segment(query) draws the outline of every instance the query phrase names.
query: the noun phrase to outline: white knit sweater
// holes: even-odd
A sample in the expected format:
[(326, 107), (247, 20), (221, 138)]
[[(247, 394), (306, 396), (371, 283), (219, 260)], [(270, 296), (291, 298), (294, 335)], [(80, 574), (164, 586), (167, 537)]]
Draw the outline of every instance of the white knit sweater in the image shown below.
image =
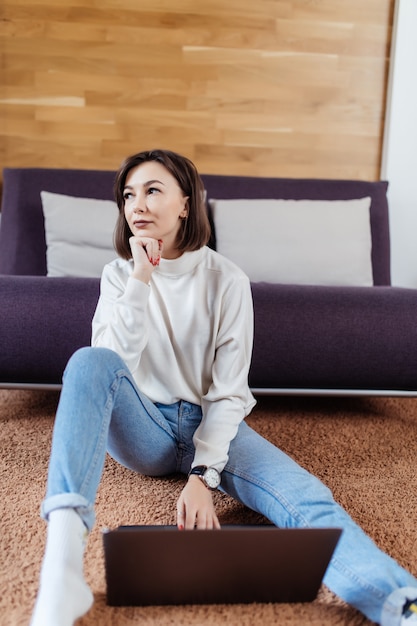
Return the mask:
[(129, 368), (140, 390), (154, 402), (170, 404), (182, 399), (202, 406), (203, 417), (193, 439), (196, 450), (193, 465), (215, 466), (221, 472), (227, 461), (230, 442), (235, 436), (240, 422), (249, 414), (255, 403), (247, 382), (253, 342), (253, 308), (249, 279), (233, 262), (204, 246), (198, 251), (185, 253), (176, 260), (161, 259), (160, 265), (154, 270), (149, 285), (131, 277), (134, 262), (117, 259), (104, 267), (101, 283), (101, 293), (93, 321), (92, 345), (110, 348), (121, 356)]

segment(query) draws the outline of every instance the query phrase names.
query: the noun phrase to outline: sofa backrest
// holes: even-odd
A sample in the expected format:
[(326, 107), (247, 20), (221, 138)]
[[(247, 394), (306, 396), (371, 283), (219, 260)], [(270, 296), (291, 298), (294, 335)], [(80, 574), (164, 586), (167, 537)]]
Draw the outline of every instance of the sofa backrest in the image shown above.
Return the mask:
[(27, 275), (47, 275), (45, 228), (41, 198), (41, 190), (72, 196), (102, 199), (113, 199), (113, 184), (116, 172), (105, 171), (40, 168), (5, 168), (3, 174), (2, 215), (0, 226), (0, 274)]
[(297, 200), (307, 199), (314, 200), (346, 200), (362, 198), (367, 196), (371, 198), (370, 214), (372, 245), (372, 268), (374, 285), (391, 285), (390, 264), (390, 249), (389, 220), (387, 194), (388, 184), (385, 180), (373, 182), (350, 180), (316, 179), (276, 178), (263, 178), (232, 176), (204, 175), (203, 179), (207, 190), (207, 198), (224, 199), (244, 198), (249, 199), (274, 199)]
[[(41, 168), (5, 168), (3, 174), (2, 214), (0, 226), (0, 274), (23, 275), (47, 275), (44, 220), (40, 192), (45, 191), (80, 197), (113, 200), (114, 171)], [(373, 182), (349, 180), (265, 178), (238, 176), (202, 175), (207, 192), (207, 198), (224, 199), (277, 199), (346, 200), (371, 196), (370, 216), (372, 243), (372, 265), (374, 285), (390, 285), (390, 247), (387, 193), (388, 182), (382, 181)], [(215, 232), (211, 242), (215, 248)]]

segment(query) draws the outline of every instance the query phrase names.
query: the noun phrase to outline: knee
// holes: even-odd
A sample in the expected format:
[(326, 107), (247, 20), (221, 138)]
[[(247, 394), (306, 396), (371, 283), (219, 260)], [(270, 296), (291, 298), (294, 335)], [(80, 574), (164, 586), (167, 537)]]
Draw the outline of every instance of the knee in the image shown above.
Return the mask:
[(111, 350), (106, 348), (86, 347), (82, 347), (75, 352), (70, 358), (65, 369), (63, 377), (65, 382), (66, 378), (75, 374), (80, 378), (84, 380), (89, 380), (98, 374), (101, 376), (106, 369), (114, 370), (124, 366), (124, 363), (117, 353)]

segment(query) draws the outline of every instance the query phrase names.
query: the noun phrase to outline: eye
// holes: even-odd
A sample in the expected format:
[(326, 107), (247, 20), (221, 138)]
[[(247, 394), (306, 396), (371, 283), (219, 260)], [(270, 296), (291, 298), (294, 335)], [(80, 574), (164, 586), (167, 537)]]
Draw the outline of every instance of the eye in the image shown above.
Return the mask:
[(152, 195), (160, 192), (160, 189), (153, 187), (149, 187), (147, 191), (147, 192), (148, 195)]
[(123, 194), (123, 198), (125, 201), (128, 200), (133, 197), (133, 194), (129, 191), (125, 191)]

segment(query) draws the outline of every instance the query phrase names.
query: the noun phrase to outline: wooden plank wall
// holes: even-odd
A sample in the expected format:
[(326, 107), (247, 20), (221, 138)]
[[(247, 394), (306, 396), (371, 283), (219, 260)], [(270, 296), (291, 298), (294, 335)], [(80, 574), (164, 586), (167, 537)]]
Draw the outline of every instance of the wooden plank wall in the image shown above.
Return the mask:
[(379, 174), (390, 41), (394, 0), (167, 0), (1, 0), (2, 84), (0, 98), (1, 166), (41, 166), (116, 169), (125, 156), (146, 148), (164, 147), (179, 151), (193, 159), (202, 172), (264, 176), (314, 177), (377, 179)]

